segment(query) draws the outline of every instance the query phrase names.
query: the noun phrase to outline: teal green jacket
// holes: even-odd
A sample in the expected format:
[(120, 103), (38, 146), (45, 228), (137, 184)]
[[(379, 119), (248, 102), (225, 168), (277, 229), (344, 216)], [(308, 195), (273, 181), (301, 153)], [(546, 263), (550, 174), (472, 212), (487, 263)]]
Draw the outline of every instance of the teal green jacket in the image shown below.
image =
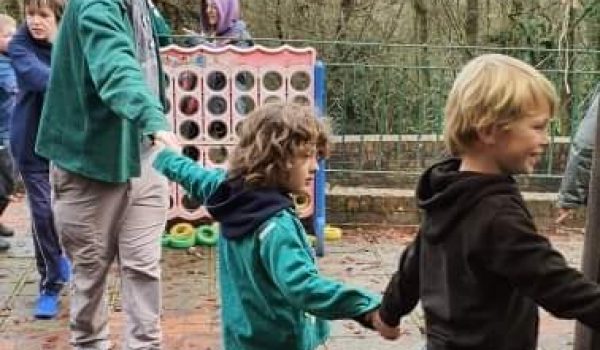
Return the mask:
[[(356, 318), (378, 307), (381, 301), (378, 296), (324, 277), (320, 275), (304, 230), (294, 211), (290, 209), (283, 209), (268, 219), (251, 234), (238, 239), (219, 239), (219, 274), (221, 301), (222, 340), (225, 350), (311, 350), (324, 343), (330, 333), (326, 319), (347, 319)], [(185, 157), (164, 149), (157, 156), (153, 166), (168, 178), (178, 183), (195, 198), (204, 203), (227, 177), (223, 170), (207, 170)]]
[(161, 103), (147, 86), (135, 54), (133, 30), (124, 3), (119, 0), (70, 0), (62, 18), (60, 30), (52, 51), (52, 69), (36, 143), (36, 152), (62, 168), (89, 178), (110, 182), (123, 182), (140, 175), (140, 148), (143, 135), (149, 135), (161, 130), (170, 130)]

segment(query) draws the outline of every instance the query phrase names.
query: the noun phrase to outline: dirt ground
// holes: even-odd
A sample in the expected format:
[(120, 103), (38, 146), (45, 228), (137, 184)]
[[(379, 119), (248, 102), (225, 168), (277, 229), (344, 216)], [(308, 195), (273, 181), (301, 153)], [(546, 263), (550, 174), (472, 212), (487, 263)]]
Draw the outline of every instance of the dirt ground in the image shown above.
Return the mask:
[[(27, 208), (22, 200), (11, 205), (3, 218), (5, 223), (17, 229), (18, 234), (10, 240), (13, 245), (9, 251), (0, 255), (0, 350), (35, 350), (68, 349), (68, 288), (63, 292), (61, 313), (55, 320), (43, 321), (33, 319), (32, 312), (37, 290), (37, 275), (34, 261)], [(163, 312), (162, 316), (163, 348), (182, 350), (190, 349), (207, 350), (219, 350), (219, 314), (218, 293), (216, 281), (216, 255), (214, 249), (201, 248), (193, 255), (186, 251), (165, 249), (163, 253)], [(345, 228), (342, 241), (328, 243), (326, 256), (318, 261), (324, 275), (381, 292), (395, 268), (400, 253), (415, 231), (411, 228)], [(422, 334), (423, 320), (418, 310), (403, 320), (404, 335), (397, 342), (382, 341), (375, 333), (364, 330), (352, 321), (334, 321), (331, 339), (325, 348), (333, 350), (384, 349), (422, 349), (424, 342)], [(574, 322), (556, 319), (542, 311), (540, 349), (553, 350), (572, 348)], [(124, 316), (121, 309), (117, 270), (113, 266), (109, 281), (109, 295), (111, 337), (115, 348), (119, 349)], [(553, 243), (567, 258), (572, 265), (578, 267), (580, 263), (583, 237), (579, 228), (560, 230), (551, 237)]]

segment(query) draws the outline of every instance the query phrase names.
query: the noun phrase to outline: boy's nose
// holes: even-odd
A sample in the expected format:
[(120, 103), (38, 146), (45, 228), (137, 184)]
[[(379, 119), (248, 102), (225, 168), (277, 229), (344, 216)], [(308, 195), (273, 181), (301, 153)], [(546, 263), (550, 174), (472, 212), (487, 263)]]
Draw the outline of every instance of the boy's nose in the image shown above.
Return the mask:
[(549, 145), (549, 134), (548, 132), (544, 132), (542, 136), (541, 143), (541, 144), (545, 146)]

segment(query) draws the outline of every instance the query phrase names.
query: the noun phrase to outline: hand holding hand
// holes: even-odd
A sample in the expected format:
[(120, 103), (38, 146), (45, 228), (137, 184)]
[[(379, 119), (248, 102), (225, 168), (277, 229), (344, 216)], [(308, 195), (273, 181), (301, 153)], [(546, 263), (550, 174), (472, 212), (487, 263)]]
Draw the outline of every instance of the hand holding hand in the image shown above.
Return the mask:
[(176, 135), (174, 133), (167, 131), (158, 131), (153, 134), (154, 142), (158, 142), (170, 148), (178, 153), (181, 153), (181, 145), (180, 145)]
[(400, 337), (400, 327), (391, 327), (384, 323), (381, 319), (378, 310), (375, 310), (371, 315), (373, 324), (375, 328), (384, 339), (391, 340), (395, 340)]

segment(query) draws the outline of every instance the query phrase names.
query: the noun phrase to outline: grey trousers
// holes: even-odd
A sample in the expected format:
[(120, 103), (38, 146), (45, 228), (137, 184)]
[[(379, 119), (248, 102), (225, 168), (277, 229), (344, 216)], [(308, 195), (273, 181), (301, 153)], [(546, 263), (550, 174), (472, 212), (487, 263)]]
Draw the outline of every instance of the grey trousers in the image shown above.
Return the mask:
[(70, 289), (70, 315), (71, 343), (76, 350), (106, 350), (110, 345), (108, 339), (108, 308), (106, 294), (107, 273), (112, 262), (117, 259), (121, 281), (121, 301), (125, 316), (123, 349), (160, 349), (161, 334), (159, 320), (161, 307), (160, 282), (160, 237), (165, 225), (168, 202), (167, 180), (156, 172), (151, 166), (151, 160), (148, 156), (142, 163), (142, 176), (125, 183), (109, 183), (93, 180), (53, 166), (51, 170), (51, 178), (53, 193), (53, 208), (57, 230), (66, 253), (73, 265), (73, 274)]

